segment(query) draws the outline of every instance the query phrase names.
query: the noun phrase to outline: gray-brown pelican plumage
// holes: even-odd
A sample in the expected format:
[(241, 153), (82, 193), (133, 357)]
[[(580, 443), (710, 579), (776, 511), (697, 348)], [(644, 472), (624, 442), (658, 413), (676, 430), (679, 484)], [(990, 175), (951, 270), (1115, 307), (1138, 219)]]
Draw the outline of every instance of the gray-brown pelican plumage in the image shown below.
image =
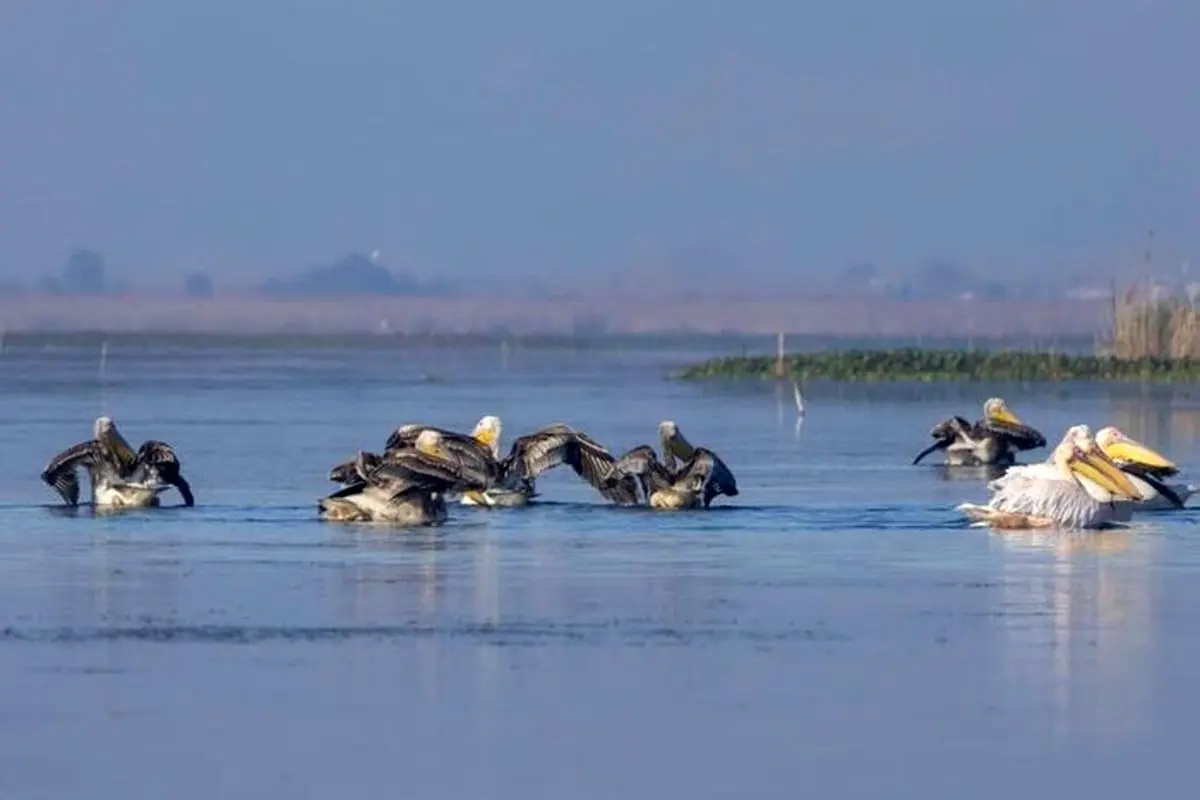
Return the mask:
[(523, 506), (536, 495), (536, 478), (546, 471), (565, 464), (599, 492), (606, 499), (619, 505), (631, 505), (637, 503), (637, 483), (632, 477), (619, 477), (610, 481), (616, 460), (607, 449), (586, 434), (564, 423), (553, 423), (514, 440), (507, 457), (500, 463), (500, 476), (496, 486), (476, 495), (465, 494), (462, 502), (493, 506)]
[(41, 479), (58, 493), (68, 505), (78, 506), (80, 487), (76, 469), (85, 469), (90, 477), (92, 504), (97, 507), (155, 507), (159, 505), (159, 494), (173, 487), (178, 490), (186, 506), (194, 506), (194, 497), (187, 482), (181, 474), (181, 464), (172, 446), (160, 441), (148, 439), (134, 452), (108, 416), (101, 416), (94, 423), (94, 438), (74, 445), (53, 457), (41, 473)]
[[(432, 431), (437, 434), (440, 446), (450, 460), (466, 468), (499, 476), (499, 438), (502, 428), (500, 420), (494, 416), (489, 415), (481, 418), (470, 435), (422, 424), (411, 423), (399, 426), (386, 440), (382, 457), (386, 461), (392, 453), (412, 449), (420, 435), (425, 431)], [(356, 482), (359, 478), (355, 458), (332, 467), (329, 476), (330, 480), (344, 484)], [(464, 497), (475, 494), (475, 491), (465, 491)]]
[(663, 421), (659, 426), (662, 455), (661, 460), (649, 444), (635, 447), (622, 456), (615, 465), (610, 481), (631, 477), (638, 479), (647, 505), (655, 509), (677, 509), (708, 508), (715, 497), (722, 494), (733, 498), (739, 494), (735, 478), (725, 463), (712, 450), (691, 445), (673, 421)]
[(425, 428), (414, 438), (411, 446), (399, 445), (381, 456), (361, 451), (354, 461), (354, 475), (346, 475), (346, 486), (321, 500), (319, 504), (320, 518), (330, 521), (383, 522), (410, 526), (439, 524), (447, 518), (445, 496), (450, 493), (485, 489), (495, 478), (495, 473), (457, 458), (438, 431)]
[(1008, 466), (1015, 463), (1015, 453), (1046, 446), (1046, 440), (1040, 431), (1027, 425), (1010, 410), (1003, 399), (994, 396), (984, 403), (982, 419), (972, 424), (959, 415), (935, 424), (929, 434), (935, 441), (915, 457), (912, 462), (915, 466), (926, 456), (937, 450), (945, 451), (945, 464), (953, 466)]

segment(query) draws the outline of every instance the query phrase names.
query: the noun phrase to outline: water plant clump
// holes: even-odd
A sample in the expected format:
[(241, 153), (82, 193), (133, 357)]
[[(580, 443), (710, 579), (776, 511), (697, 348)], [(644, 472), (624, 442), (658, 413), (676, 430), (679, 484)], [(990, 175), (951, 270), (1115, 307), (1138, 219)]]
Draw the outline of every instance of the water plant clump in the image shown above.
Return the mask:
[(916, 348), (897, 349), (826, 351), (795, 354), (782, 357), (730, 357), (713, 359), (684, 368), (677, 376), (684, 379), (731, 378), (763, 378), (824, 379), (848, 381), (914, 380), (919, 381), (1052, 381), (1093, 380), (1176, 381), (1183, 382), (1200, 380), (1200, 358), (1178, 359), (1146, 356), (1130, 359), (1106, 355), (1081, 355), (1049, 352), (1007, 351), (928, 350)]

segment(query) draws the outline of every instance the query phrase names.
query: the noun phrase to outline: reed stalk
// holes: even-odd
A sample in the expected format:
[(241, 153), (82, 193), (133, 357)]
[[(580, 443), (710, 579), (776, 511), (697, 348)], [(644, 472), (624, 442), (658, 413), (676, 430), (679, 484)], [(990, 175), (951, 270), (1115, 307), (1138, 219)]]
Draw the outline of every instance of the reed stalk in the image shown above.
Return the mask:
[(1134, 360), (1146, 358), (1173, 360), (1187, 360), (1200, 358), (1200, 313), (1191, 296), (1181, 293), (1165, 296), (1157, 295), (1146, 289), (1132, 287), (1119, 295), (1114, 293), (1111, 324), (1111, 352), (1117, 359)]

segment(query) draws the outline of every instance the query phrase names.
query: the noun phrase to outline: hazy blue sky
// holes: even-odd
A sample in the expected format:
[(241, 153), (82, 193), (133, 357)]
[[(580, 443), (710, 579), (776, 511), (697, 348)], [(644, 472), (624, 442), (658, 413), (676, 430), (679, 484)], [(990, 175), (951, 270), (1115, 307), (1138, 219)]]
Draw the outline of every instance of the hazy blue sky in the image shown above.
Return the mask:
[(1136, 257), (1152, 224), (1163, 261), (1200, 253), (1200, 2), (1113, 0), (922, 0), (855, 2), (652, 0), (502, 0), (415, 2), (346, 0), (14, 0), (0, 4), (0, 260), (3, 273), (54, 269), (74, 244), (90, 244), (131, 277), (204, 269), (221, 278), (284, 271), (358, 249), (381, 248), (383, 261), (428, 275), (619, 271), (668, 261), (678, 252), (725, 253), (755, 276), (777, 269), (825, 272), (857, 260), (912, 264), (934, 255), (1024, 273), (1059, 262), (1086, 263)]

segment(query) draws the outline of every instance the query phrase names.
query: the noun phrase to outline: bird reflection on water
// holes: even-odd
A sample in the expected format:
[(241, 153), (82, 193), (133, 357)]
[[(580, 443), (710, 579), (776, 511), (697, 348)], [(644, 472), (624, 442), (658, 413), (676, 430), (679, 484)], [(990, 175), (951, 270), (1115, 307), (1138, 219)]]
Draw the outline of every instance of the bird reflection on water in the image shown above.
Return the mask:
[(1154, 621), (1150, 566), (1156, 546), (1155, 537), (1124, 530), (1094, 532), (1017, 531), (992, 533), (988, 539), (997, 545), (996, 552), (1005, 557), (1001, 608), (1011, 616), (1001, 627), (1005, 689), (1012, 703), (1022, 705), (1042, 693), (1048, 696), (1044, 707), (1052, 713), (1055, 738), (1063, 742), (1082, 734), (1104, 738), (1127, 739), (1142, 734), (1147, 723), (1152, 673)]
[(946, 481), (962, 481), (981, 482), (985, 483), (1000, 477), (1006, 472), (1007, 466), (991, 465), (956, 465), (936, 464), (931, 466), (935, 476)]

